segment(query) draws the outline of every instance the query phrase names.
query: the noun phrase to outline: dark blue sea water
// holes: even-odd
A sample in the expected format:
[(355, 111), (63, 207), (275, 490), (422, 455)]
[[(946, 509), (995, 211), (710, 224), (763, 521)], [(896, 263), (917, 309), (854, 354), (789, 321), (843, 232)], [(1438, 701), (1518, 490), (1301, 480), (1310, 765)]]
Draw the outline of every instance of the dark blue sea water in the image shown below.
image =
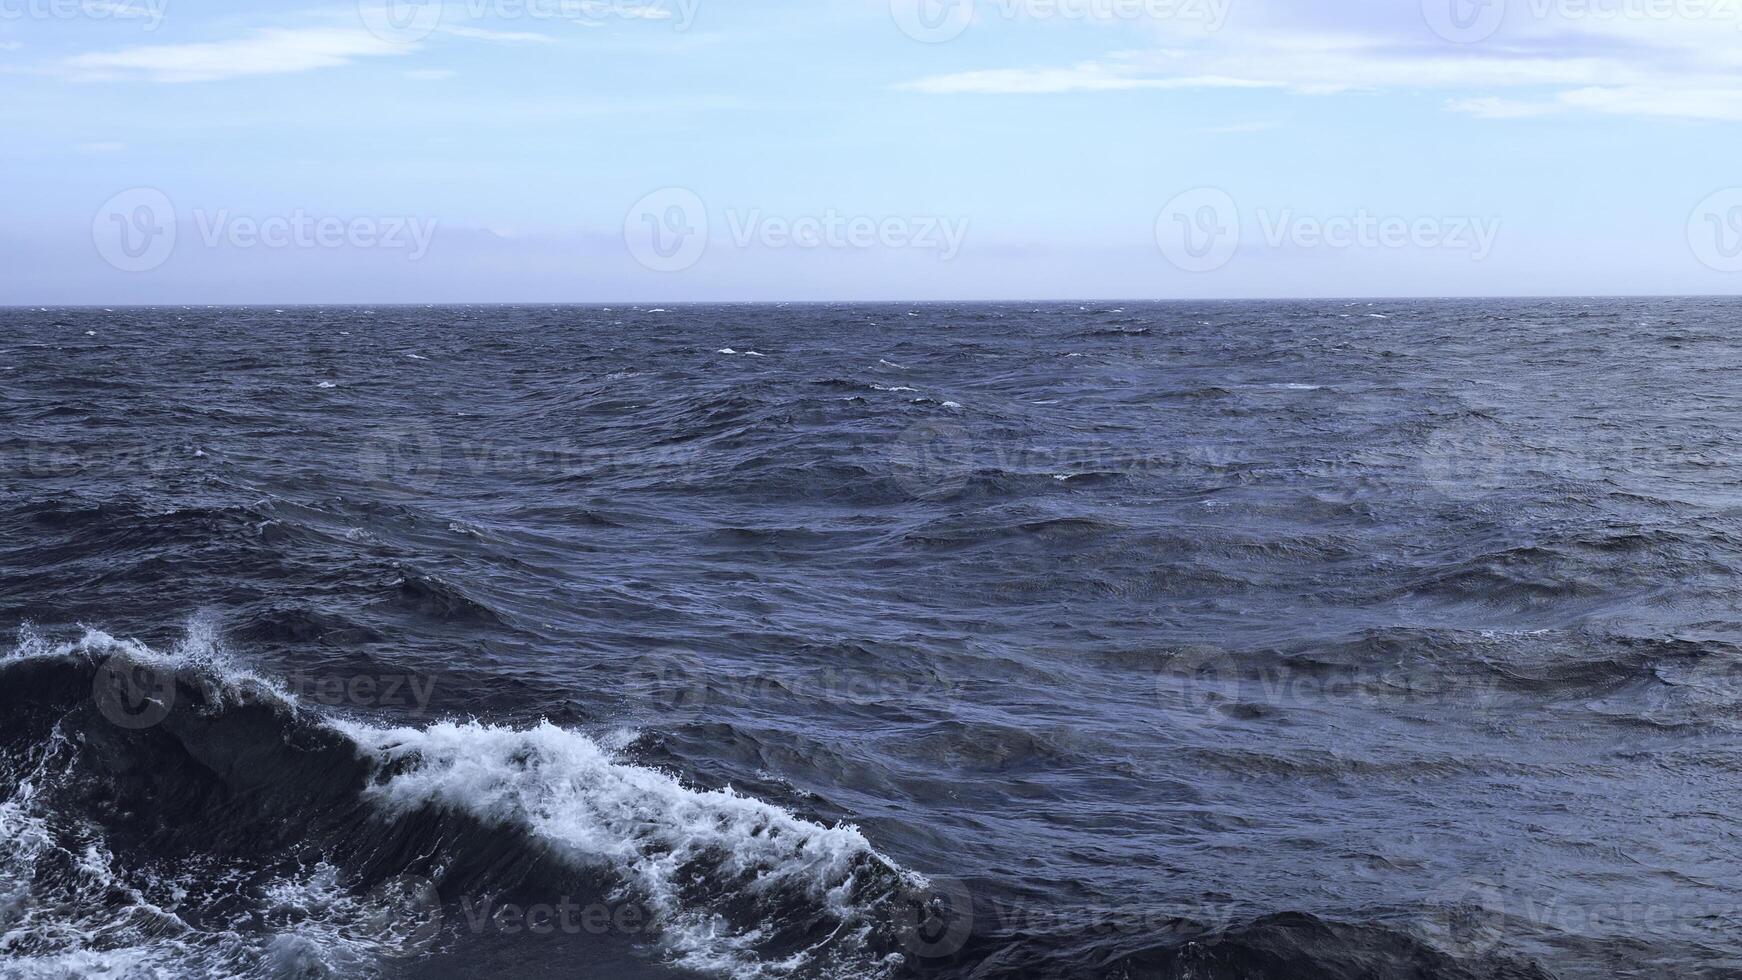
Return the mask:
[(1742, 976), (1742, 509), (1742, 302), (1654, 299), (1043, 305), (7, 310), (0, 317), (0, 622), (19, 633), (0, 665), (0, 977), (1577, 978)]

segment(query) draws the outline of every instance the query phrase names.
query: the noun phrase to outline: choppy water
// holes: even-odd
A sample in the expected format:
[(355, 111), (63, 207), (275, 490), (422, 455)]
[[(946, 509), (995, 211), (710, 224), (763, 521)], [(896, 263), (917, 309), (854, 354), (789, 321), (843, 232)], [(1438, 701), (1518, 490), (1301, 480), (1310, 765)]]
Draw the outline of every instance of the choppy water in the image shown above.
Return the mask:
[(0, 310), (0, 623), (20, 631), (0, 670), (0, 976), (1592, 978), (1742, 976), (1738, 726), (1742, 305), (1727, 300), (1647, 300), (896, 307)]

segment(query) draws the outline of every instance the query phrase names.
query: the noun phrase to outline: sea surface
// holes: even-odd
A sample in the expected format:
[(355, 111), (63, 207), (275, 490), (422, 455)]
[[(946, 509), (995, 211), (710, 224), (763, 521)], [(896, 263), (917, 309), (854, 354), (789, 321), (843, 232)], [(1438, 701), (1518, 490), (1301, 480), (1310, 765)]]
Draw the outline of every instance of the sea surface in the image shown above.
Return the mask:
[(0, 814), (0, 978), (26, 977), (1003, 978), (1735, 978), (1742, 959), (1742, 301), (1588, 300), (942, 305), (0, 309), (0, 630)]

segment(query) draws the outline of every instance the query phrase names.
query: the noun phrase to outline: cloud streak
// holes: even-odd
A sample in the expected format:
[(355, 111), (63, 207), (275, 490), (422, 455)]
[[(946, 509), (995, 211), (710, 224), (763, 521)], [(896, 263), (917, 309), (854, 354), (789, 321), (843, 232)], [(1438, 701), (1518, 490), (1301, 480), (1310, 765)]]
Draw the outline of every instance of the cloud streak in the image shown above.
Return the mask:
[[(1138, 27), (1153, 45), (1067, 66), (993, 67), (925, 77), (897, 85), (902, 90), (939, 95), (1016, 95), (1231, 88), (1275, 89), (1299, 95), (1440, 90), (1445, 109), (1485, 118), (1515, 119), (1576, 112), (1650, 117), (1732, 121), (1742, 119), (1742, 19), (1713, 22), (1716, 15), (1669, 17), (1582, 16), (1544, 0), (1506, 6), (1509, 16), (1479, 37), (1460, 36), (1431, 15), (1437, 0), (1383, 7), (1359, 0), (1347, 4), (1286, 6), (1265, 0), (1246, 0), (1224, 29), (1208, 31), (1161, 19)], [(1415, 17), (1399, 17), (1398, 7), (1409, 6)]]
[(332, 28), (260, 29), (242, 38), (216, 42), (135, 46), (109, 52), (95, 52), (72, 56), (63, 65), (75, 79), (88, 81), (141, 80), (168, 83), (204, 82), (251, 76), (300, 72), (342, 66), (360, 59), (406, 54), (409, 48), (382, 40), (363, 31)]

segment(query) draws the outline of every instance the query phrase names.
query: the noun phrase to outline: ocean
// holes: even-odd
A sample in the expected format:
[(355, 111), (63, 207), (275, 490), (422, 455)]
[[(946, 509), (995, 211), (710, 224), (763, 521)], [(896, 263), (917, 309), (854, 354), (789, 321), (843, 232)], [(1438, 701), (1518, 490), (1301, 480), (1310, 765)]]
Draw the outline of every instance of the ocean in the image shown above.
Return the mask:
[(1742, 977), (1742, 709), (1742, 304), (1728, 299), (1643, 299), (728, 306), (0, 309), (0, 625), (14, 634), (0, 653), (0, 977), (1201, 978), (1205, 979)]

